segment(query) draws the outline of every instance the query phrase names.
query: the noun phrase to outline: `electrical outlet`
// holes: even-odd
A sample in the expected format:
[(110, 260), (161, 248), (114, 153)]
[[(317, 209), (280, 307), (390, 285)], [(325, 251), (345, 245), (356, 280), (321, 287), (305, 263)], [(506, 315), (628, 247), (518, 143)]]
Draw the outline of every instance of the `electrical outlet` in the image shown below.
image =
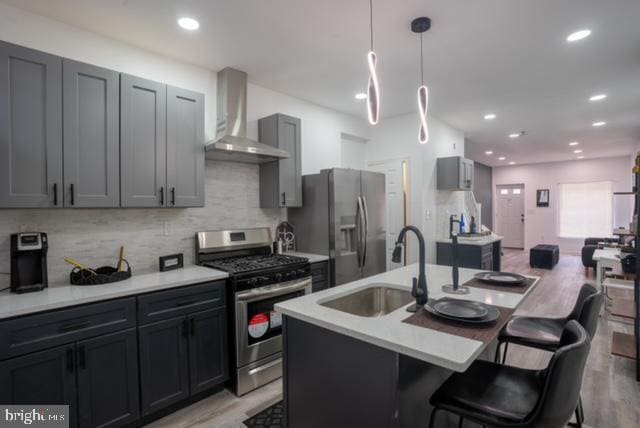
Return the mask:
[(164, 223), (164, 236), (168, 236), (172, 233), (171, 232), (170, 222), (166, 221)]

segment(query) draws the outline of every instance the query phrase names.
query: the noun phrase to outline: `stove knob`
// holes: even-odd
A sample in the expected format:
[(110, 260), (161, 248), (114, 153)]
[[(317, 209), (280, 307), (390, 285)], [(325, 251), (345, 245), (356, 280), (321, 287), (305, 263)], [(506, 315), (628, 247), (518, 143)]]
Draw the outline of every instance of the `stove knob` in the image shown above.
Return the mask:
[(263, 276), (258, 278), (258, 283), (263, 285), (267, 283), (268, 282), (270, 278), (265, 276)]
[(307, 275), (307, 272), (305, 270), (301, 269), (299, 270), (297, 270), (297, 276), (299, 277), (303, 277)]
[(281, 282), (283, 278), (283, 275), (281, 273), (277, 273), (274, 275), (276, 282)]
[(251, 278), (247, 280), (247, 284), (252, 287), (256, 286), (258, 283), (258, 279), (256, 278)]

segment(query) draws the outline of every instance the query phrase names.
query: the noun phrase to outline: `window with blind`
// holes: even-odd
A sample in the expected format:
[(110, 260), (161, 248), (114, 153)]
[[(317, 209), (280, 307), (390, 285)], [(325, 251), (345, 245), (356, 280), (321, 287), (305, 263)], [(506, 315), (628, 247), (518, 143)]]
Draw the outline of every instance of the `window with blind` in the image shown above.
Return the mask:
[(609, 181), (602, 182), (568, 183), (559, 185), (559, 236), (571, 238), (600, 237), (610, 236), (613, 229), (613, 183)]

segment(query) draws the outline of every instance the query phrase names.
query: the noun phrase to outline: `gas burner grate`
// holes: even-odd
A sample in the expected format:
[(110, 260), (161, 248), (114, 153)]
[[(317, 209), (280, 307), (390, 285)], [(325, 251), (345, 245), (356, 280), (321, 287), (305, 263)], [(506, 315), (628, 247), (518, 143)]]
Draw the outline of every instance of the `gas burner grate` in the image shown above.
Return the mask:
[(301, 257), (276, 254), (270, 255), (241, 256), (225, 258), (205, 263), (203, 264), (209, 267), (235, 273), (240, 273), (263, 269), (283, 267), (295, 264), (306, 262), (307, 260)]

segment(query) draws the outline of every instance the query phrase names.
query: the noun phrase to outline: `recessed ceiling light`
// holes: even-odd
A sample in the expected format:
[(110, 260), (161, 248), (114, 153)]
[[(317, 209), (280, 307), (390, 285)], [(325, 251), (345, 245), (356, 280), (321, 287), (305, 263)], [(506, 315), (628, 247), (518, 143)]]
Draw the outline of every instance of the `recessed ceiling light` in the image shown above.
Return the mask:
[(492, 151), (488, 150), (490, 151), (485, 151), (485, 154), (488, 155), (492, 155), (493, 153), (493, 151)]
[(510, 161), (509, 164), (510, 165), (515, 165), (515, 162), (514, 161)]
[(582, 153), (582, 150), (580, 149), (576, 149), (578, 150), (574, 150), (574, 152), (575, 154)]
[(597, 121), (599, 122), (595, 122), (591, 125), (595, 127), (600, 127), (606, 125), (606, 122), (602, 121)]
[(604, 99), (608, 97), (607, 96), (606, 94), (596, 94), (598, 95), (594, 95), (589, 98), (590, 101), (599, 101)]
[(510, 138), (514, 139), (519, 137), (522, 135), (519, 133), (511, 133), (510, 135), (509, 133), (509, 138)]
[(365, 100), (367, 98), (367, 94), (362, 92), (358, 93), (356, 93), (355, 96), (354, 96), (356, 100)]
[(575, 141), (571, 142), (570, 141), (569, 146), (575, 146), (579, 145), (579, 142)]
[(503, 156), (502, 156), (498, 158), (498, 160), (503, 161), (507, 158)]
[(581, 40), (591, 35), (591, 30), (585, 29), (583, 29), (570, 34), (566, 39), (569, 42), (573, 42)]
[(187, 30), (193, 31), (199, 29), (200, 25), (198, 21), (192, 18), (188, 17), (182, 17), (178, 19), (178, 25), (183, 28)]
[(490, 113), (488, 115), (487, 113), (484, 117), (485, 120), (492, 120), (496, 118), (496, 114)]
[(584, 156), (578, 156), (577, 159), (584, 159)]

